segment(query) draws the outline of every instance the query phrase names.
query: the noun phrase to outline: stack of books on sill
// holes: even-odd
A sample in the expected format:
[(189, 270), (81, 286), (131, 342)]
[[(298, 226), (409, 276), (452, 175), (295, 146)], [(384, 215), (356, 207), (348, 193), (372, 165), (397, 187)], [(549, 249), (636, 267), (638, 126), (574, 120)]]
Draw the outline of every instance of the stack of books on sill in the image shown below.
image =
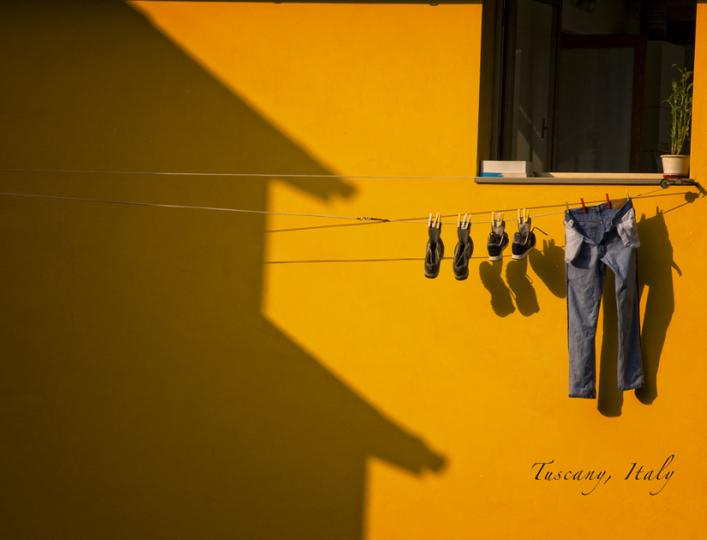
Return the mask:
[(522, 178), (532, 176), (531, 163), (526, 161), (495, 161), (485, 160), (481, 162), (480, 177), (509, 177)]

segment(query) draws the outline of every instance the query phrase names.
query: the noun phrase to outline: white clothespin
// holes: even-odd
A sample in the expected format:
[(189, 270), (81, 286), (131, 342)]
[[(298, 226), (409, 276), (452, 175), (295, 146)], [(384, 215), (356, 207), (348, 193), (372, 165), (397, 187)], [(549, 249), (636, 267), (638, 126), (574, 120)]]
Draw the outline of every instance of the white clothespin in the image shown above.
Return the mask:
[(528, 215), (527, 210), (526, 208), (520, 209), (522, 208), (518, 208), (517, 213), (517, 220), (519, 225), (521, 225), (527, 222), (529, 214)]
[(491, 211), (492, 221), (492, 225), (493, 227), (497, 227), (500, 221), (500, 212)]

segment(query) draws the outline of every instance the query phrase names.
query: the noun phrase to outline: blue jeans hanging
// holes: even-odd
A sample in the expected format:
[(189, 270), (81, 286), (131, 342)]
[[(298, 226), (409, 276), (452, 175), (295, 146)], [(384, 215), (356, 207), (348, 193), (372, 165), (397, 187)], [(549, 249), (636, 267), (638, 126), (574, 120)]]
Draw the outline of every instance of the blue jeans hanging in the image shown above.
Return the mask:
[(636, 251), (640, 244), (636, 228), (635, 211), (629, 199), (621, 208), (611, 209), (605, 204), (574, 210), (567, 210), (565, 214), (566, 247), (565, 254), (567, 286), (568, 338), (570, 360), (569, 373), (569, 397), (596, 398), (596, 377), (595, 338), (598, 314), (606, 270), (608, 266), (615, 275), (618, 327), (618, 372), (617, 383), (620, 391), (642, 387), (644, 379), (641, 359), (640, 342), (639, 301), (638, 295)]

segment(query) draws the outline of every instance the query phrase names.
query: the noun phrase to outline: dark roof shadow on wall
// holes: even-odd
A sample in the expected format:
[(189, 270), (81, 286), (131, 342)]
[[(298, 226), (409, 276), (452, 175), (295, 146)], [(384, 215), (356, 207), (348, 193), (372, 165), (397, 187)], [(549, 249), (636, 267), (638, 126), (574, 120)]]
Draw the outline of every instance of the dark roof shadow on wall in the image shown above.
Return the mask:
[[(4, 351), (0, 372), (3, 489), (0, 498), (0, 536), (4, 538), (140, 539), (190, 538), (362, 540), (365, 533), (366, 463), (374, 456), (414, 474), (442, 468), (445, 459), (365, 400), (265, 319), (261, 313), (265, 219), (261, 216), (118, 207), (52, 201), (0, 200), (0, 222), (6, 238), (0, 275), (5, 285), (1, 322)], [(19, 2), (1, 7), (0, 38), (4, 81), (0, 162), (1, 168), (147, 170), (332, 174), (319, 161), (283, 134), (175, 46), (127, 4), (116, 2)], [(251, 208), (267, 208), (267, 179), (72, 176), (37, 174), (0, 178), (3, 185), (17, 190)], [(338, 179), (292, 181), (292, 185), (324, 200), (353, 194), (352, 186)]]

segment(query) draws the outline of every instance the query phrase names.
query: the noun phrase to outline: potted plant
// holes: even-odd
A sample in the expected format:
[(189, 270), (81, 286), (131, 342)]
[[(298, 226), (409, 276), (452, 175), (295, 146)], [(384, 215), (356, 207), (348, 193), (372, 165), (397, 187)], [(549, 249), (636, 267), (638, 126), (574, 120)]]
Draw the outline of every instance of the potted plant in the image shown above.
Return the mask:
[(692, 71), (682, 66), (673, 65), (679, 73), (679, 77), (673, 81), (670, 95), (665, 102), (670, 106), (672, 119), (671, 128), (671, 154), (661, 155), (664, 177), (668, 179), (673, 178), (684, 178), (688, 176), (689, 170), (689, 154), (681, 154), (684, 145), (689, 133), (692, 109)]

